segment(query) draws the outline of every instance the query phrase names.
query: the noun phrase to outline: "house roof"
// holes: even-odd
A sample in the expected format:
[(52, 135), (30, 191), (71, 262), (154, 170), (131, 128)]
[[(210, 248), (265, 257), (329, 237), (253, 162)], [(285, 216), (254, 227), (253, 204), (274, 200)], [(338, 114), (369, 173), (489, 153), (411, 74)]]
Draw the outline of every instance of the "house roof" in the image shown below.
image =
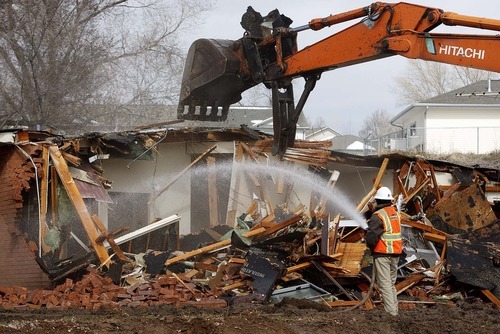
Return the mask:
[(420, 102), (415, 103), (406, 108), (391, 119), (390, 123), (392, 123), (411, 110), (417, 107), (424, 107), (428, 106), (439, 107), (446, 107), (453, 106), (458, 108), (463, 107), (481, 106), (486, 107), (500, 107), (500, 80), (482, 80), (477, 82), (428, 99)]
[(332, 143), (331, 150), (335, 151), (340, 150), (346, 150), (348, 146), (349, 146), (357, 141), (359, 142), (363, 142), (363, 139), (358, 136), (352, 135), (340, 135), (333, 138), (332, 139)]
[(329, 127), (323, 127), (319, 129), (311, 129), (311, 131), (306, 135), (306, 139), (313, 138), (317, 137), (318, 135), (321, 136), (325, 136), (329, 138), (327, 139), (332, 139), (335, 137), (340, 135), (341, 134)]
[(431, 98), (423, 101), (421, 103), (455, 104), (465, 104), (469, 105), (474, 104), (474, 105), (481, 104), (500, 104), (500, 80), (482, 80), (477, 82), (451, 91)]
[[(267, 127), (272, 129), (272, 107), (242, 107), (234, 106), (230, 108), (226, 121), (209, 121), (179, 120), (177, 117), (177, 105), (89, 105), (85, 107), (84, 116), (80, 119), (75, 119), (72, 124), (59, 124), (60, 129), (51, 129), (50, 131), (54, 133), (60, 132), (64, 135), (77, 135), (90, 132), (118, 132), (157, 127), (177, 129), (187, 128), (196, 129), (207, 128), (211, 129), (215, 128), (220, 129), (239, 129), (243, 125), (249, 127), (253, 127), (257, 120), (264, 123), (259, 127)], [(305, 116), (302, 112), (298, 121), (298, 126), (303, 127), (308, 126)]]

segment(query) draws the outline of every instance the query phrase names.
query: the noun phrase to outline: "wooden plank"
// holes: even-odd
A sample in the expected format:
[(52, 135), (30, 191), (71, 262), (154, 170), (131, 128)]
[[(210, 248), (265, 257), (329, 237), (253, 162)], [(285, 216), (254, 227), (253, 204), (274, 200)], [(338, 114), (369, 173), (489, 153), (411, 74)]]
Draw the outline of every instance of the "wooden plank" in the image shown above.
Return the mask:
[(433, 190), (436, 197), (436, 201), (439, 202), (441, 198), (441, 193), (437, 180), (435, 172), (433, 165), (429, 164), (429, 168), (430, 170), (433, 187)]
[(235, 186), (230, 188), (227, 210), (226, 221), (226, 225), (231, 226), (235, 226), (237, 219), (236, 219), (238, 212), (239, 192), (236, 190), (240, 188), (241, 178), (241, 173), (237, 172), (237, 166), (234, 165), (242, 162), (243, 158), (243, 150), (241, 146), (241, 142), (234, 143), (233, 167), (232, 165), (231, 179), (230, 184)]
[(312, 266), (312, 263), (310, 262), (305, 262), (300, 264), (299, 264), (292, 266), (291, 266), (286, 269), (287, 273), (289, 273), (299, 271), (303, 269), (308, 268)]
[[(436, 204), (436, 206), (444, 202), (448, 199), (461, 187), (461, 183), (456, 183), (447, 189), (441, 198)], [(445, 189), (444, 186), (443, 189)]]
[(107, 250), (103, 245), (99, 245), (96, 240), (99, 235), (96, 229), (91, 217), (70, 173), (68, 167), (57, 146), (51, 146), (49, 149), (50, 156), (53, 164), (71, 201), (73, 204), (86, 232), (93, 248), (102, 264), (106, 263), (109, 256)]
[(327, 301), (325, 302), (328, 306), (333, 307), (350, 307), (358, 305), (359, 301), (355, 300), (345, 301), (340, 300), (336, 301)]
[(260, 240), (267, 236), (268, 236), (279, 231), (280, 230), (285, 228), (297, 222), (302, 219), (302, 215), (296, 215), (280, 223), (277, 223), (259, 235), (257, 239)]
[(238, 282), (222, 287), (221, 290), (225, 292), (242, 287), (246, 286), (246, 281), (242, 281), (244, 280)]
[[(179, 262), (190, 258), (194, 256), (206, 253), (222, 248), (229, 246), (231, 243), (231, 239), (227, 239), (192, 251), (191, 251), (173, 258), (167, 260), (165, 263), (167, 266), (171, 264)], [(258, 229), (254, 230), (241, 234), (245, 237), (250, 237), (258, 235), (266, 231), (263, 227)]]
[(50, 192), (51, 211), (52, 215), (52, 226), (58, 226), (58, 202), (57, 198), (58, 180), (56, 171), (54, 166), (50, 166), (51, 183)]
[(358, 205), (357, 207), (357, 211), (361, 211), (374, 195), (376, 192), (379, 186), (386, 169), (389, 162), (389, 158), (384, 158), (384, 159), (378, 173), (373, 185), (372, 189), (369, 192), (361, 201)]
[[(338, 180), (340, 174), (341, 173), (335, 170), (334, 170), (330, 177), (329, 182), (328, 180), (327, 188), (330, 190), (334, 188)], [(317, 209), (315, 210), (319, 216), (323, 215), (326, 208), (327, 199), (327, 195), (323, 195), (321, 199)]]
[(410, 216), (405, 213), (401, 213), (403, 218), (401, 222), (402, 224), (410, 226), (424, 231), (443, 236), (448, 236), (450, 235), (437, 229), (431, 226), (425, 224), (418, 221), (414, 221), (410, 220)]
[(240, 142), (240, 144), (246, 154), (247, 153), (256, 163), (260, 164), (260, 162), (256, 153), (247, 145), (243, 142)]
[(399, 294), (406, 290), (417, 283), (421, 281), (422, 279), (426, 277), (424, 274), (413, 274), (415, 275), (411, 275), (407, 278), (402, 281), (397, 283), (395, 287), (396, 287), (397, 294)]
[(208, 193), (209, 207), (210, 227), (214, 227), (219, 225), (218, 201), (217, 182), (215, 162), (215, 158), (209, 156), (207, 157), (208, 181)]
[(491, 291), (484, 289), (482, 289), (481, 292), (491, 301), (495, 304), (496, 308), (500, 308), (500, 301)]
[(47, 219), (48, 201), (49, 175), (49, 152), (46, 146), (44, 144), (42, 147), (42, 156), (44, 161), (43, 165), (43, 169), (42, 176), (40, 182), (40, 216), (39, 220), (41, 236), (40, 244), (41, 244), (43, 255), (53, 250), (52, 248), (45, 244), (45, 237), (48, 231)]
[[(120, 248), (116, 243), (114, 239), (108, 232), (106, 228), (102, 222), (96, 214), (92, 215), (92, 219), (95, 224), (108, 241), (109, 244), (119, 259), (124, 261), (128, 260)], [(100, 237), (100, 236), (96, 238), (96, 242), (97, 244)]]
[(431, 181), (430, 178), (426, 178), (414, 191), (403, 200), (403, 203), (406, 204), (415, 196)]
[(423, 235), (424, 238), (431, 241), (441, 243), (443, 244), (446, 243), (446, 236), (443, 236), (441, 235), (428, 232), (424, 232)]
[(149, 204), (164, 193), (166, 191), (178, 180), (191, 168), (198, 162), (218, 147), (215, 145), (210, 148), (204, 152), (174, 177), (164, 188), (149, 201)]

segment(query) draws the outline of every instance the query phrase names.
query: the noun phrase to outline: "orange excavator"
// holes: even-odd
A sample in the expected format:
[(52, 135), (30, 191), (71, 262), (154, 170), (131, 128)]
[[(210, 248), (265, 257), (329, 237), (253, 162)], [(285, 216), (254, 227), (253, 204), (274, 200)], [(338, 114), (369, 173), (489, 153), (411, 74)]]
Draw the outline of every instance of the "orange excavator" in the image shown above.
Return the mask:
[[(473, 17), (408, 3), (388, 3), (376, 2), (368, 6), (331, 16), (311, 20), (307, 25), (291, 28), (292, 20), (275, 10), (264, 17), (250, 6), (242, 17), (241, 25), (245, 30), (243, 37), (237, 40), (199, 39), (192, 44), (188, 52), (181, 89), (177, 118), (206, 121), (221, 121), (227, 118), (230, 105), (239, 101), (242, 92), (260, 83), (272, 90), (273, 128), (274, 133), (273, 154), (281, 155), (294, 144), (297, 121), (308, 97), (323, 72), (343, 67), (396, 55), (463, 66), (491, 71), (500, 72), (500, 35), (444, 34), (430, 33), (439, 25), (461, 26), (500, 31), (500, 20)], [(297, 46), (297, 33), (308, 29), (317, 30), (354, 19), (362, 19), (355, 24), (311, 45), (299, 50)], [(297, 103), (294, 102), (292, 80), (299, 77), (305, 78), (304, 89)]]

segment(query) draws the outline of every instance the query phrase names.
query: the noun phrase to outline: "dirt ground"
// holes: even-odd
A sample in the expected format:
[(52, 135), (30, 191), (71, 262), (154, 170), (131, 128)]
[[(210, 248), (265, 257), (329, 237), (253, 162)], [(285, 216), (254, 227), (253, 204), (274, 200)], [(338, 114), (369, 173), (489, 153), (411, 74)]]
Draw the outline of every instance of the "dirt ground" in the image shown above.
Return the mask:
[(132, 309), (121, 309), (117, 311), (25, 312), (0, 311), (0, 333), (142, 333), (229, 334), (259, 333), (280, 334), (363, 333), (410, 333), (414, 334), (425, 333), (500, 333), (500, 312), (490, 303), (484, 303), (478, 300), (468, 301), (461, 301), (453, 305), (431, 305), (413, 304), (414, 308), (406, 307), (400, 311), (400, 315), (396, 317), (389, 316), (380, 306), (370, 311), (356, 310), (347, 312), (340, 309), (331, 309), (313, 302), (298, 300), (285, 300), (277, 305), (243, 304), (224, 309), (215, 310), (191, 308), (180, 309), (171, 307)]

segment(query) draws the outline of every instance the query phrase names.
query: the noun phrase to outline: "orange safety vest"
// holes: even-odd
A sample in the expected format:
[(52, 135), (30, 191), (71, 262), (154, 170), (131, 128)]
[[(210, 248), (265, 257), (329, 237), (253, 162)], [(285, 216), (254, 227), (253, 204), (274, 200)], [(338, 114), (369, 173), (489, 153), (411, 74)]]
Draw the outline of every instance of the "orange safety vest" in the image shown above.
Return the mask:
[(378, 210), (375, 214), (382, 220), (384, 227), (384, 231), (380, 237), (373, 251), (374, 253), (393, 254), (401, 254), (402, 252), (403, 243), (401, 233), (400, 217), (396, 209), (392, 206), (388, 206)]

